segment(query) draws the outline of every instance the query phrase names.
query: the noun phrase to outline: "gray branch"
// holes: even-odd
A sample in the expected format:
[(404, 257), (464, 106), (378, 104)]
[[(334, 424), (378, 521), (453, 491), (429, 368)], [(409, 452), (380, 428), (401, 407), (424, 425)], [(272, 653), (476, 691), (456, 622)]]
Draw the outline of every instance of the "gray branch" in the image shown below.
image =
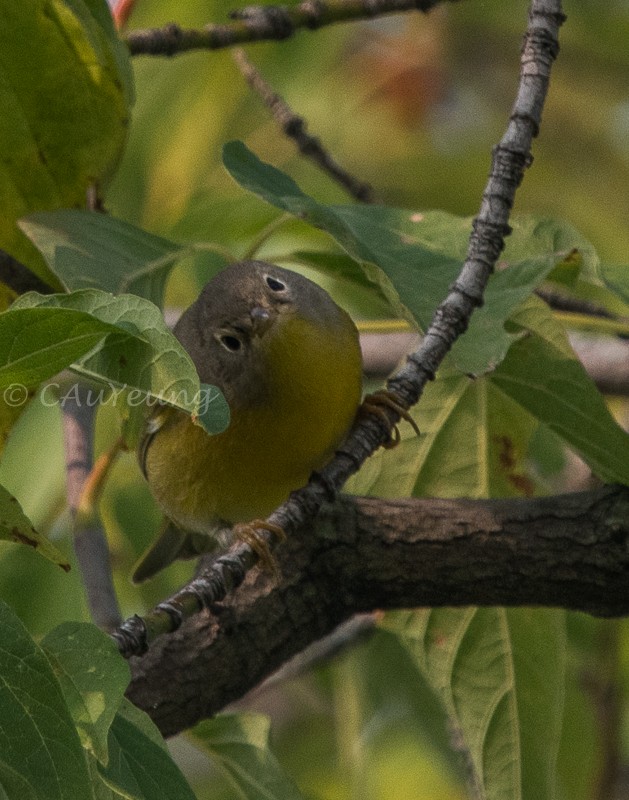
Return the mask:
[(132, 31), (123, 37), (132, 55), (172, 56), (193, 50), (204, 49), (213, 50), (252, 42), (287, 39), (299, 29), (315, 30), (326, 25), (374, 18), (378, 16), (414, 10), (427, 12), (445, 0), (304, 0), (296, 6), (271, 5), (263, 6), (250, 6), (231, 12), (232, 22), (224, 24), (209, 24), (200, 29), (184, 29), (173, 23), (162, 28)]
[(108, 546), (103, 528), (95, 522), (85, 523), (76, 517), (82, 491), (93, 465), (93, 433), (96, 408), (88, 399), (87, 394), (89, 390), (75, 380), (76, 395), (69, 394), (64, 401), (62, 413), (66, 467), (67, 501), (73, 520), (73, 543), (92, 619), (102, 629), (111, 630), (120, 624), (121, 617), (113, 584)]
[(250, 573), (244, 583), (223, 602), (186, 621), (179, 631), (154, 643), (146, 657), (131, 659), (133, 676), (129, 699), (147, 711), (165, 734), (174, 734), (209, 716), (252, 689), (287, 660), (355, 614), (379, 609), (478, 605), (563, 607), (608, 617), (629, 614), (629, 489), (607, 486), (597, 491), (531, 500), (462, 500), (414, 499), (390, 500), (344, 497), (321, 512), (314, 526), (289, 539), (276, 555), (282, 578), (274, 585), (271, 577), (258, 571)]

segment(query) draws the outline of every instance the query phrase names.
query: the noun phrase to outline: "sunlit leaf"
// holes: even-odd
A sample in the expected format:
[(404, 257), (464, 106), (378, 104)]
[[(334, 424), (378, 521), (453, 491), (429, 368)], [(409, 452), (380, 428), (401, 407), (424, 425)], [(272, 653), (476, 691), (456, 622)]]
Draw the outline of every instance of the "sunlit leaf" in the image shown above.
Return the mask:
[(441, 609), (394, 613), (386, 618), (386, 628), (396, 631), (414, 658), (418, 667), (441, 697), (460, 746), (469, 753), (473, 785), (484, 800), (555, 800), (556, 768), (564, 701), (565, 645), (564, 616), (562, 612), (537, 609), (489, 609)]
[(348, 491), (385, 497), (436, 496), (446, 497), (459, 496), (473, 497), (531, 495), (535, 493), (536, 487), (526, 468), (526, 456), (530, 439), (537, 427), (535, 419), (497, 389), (490, 375), (472, 379), (462, 374), (449, 362), (438, 373), (437, 379), (426, 386), (421, 402), (410, 411), (421, 432), (419, 438), (405, 422), (400, 423), (401, 441), (394, 451), (380, 450), (367, 460), (359, 472), (347, 485)]
[[(208, 431), (217, 432), (225, 428), (229, 420), (229, 409), (219, 389), (200, 383), (192, 360), (167, 327), (158, 308), (147, 300), (133, 295), (116, 296), (94, 289), (87, 289), (69, 294), (51, 295), (26, 294), (17, 300), (9, 310), (0, 316), (0, 386), (15, 383), (32, 386), (51, 377), (70, 364), (77, 373), (127, 390), (127, 404), (136, 411), (147, 398), (159, 399), (195, 415), (195, 419)], [(137, 392), (139, 396), (132, 399), (131, 391)]]
[(132, 90), (128, 55), (116, 34), (105, 0), (23, 0), (3, 4), (3, 16), (0, 31), (0, 50), (3, 54), (0, 70), (0, 106), (3, 110), (0, 134), (0, 246), (31, 267), (54, 287), (58, 284), (14, 222), (31, 211), (85, 205), (85, 194), (89, 184), (105, 182), (112, 173), (126, 139)]
[(108, 760), (107, 743), (110, 726), (124, 695), (130, 676), (128, 664), (120, 655), (112, 639), (94, 626), (86, 623), (68, 622), (59, 626), (45, 636), (41, 644), (52, 665), (79, 733), (84, 747), (92, 752), (101, 763), (106, 764)]

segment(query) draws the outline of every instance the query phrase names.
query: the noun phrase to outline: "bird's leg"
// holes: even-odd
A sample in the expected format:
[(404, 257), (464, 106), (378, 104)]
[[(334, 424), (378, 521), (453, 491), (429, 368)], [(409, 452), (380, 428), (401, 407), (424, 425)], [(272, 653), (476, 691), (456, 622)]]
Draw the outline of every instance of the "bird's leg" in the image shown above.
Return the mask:
[(410, 424), (418, 436), (420, 431), (415, 421), (407, 409), (400, 403), (398, 398), (392, 393), (384, 389), (380, 389), (373, 393), (366, 395), (359, 410), (359, 415), (365, 414), (374, 415), (378, 417), (386, 427), (389, 432), (389, 439), (383, 446), (389, 449), (398, 445), (400, 441), (400, 434), (397, 425), (391, 426), (391, 422), (387, 414), (385, 409), (390, 409), (396, 412), (399, 416)]

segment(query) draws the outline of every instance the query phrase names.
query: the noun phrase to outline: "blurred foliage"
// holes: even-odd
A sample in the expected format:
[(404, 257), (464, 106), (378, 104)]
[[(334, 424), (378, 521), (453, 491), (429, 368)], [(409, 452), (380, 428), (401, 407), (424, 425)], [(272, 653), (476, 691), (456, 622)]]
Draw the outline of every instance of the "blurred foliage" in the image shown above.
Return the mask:
[[(400, 208), (439, 209), (464, 216), (476, 213), (489, 166), (490, 151), (503, 132), (517, 84), (518, 57), (528, 3), (523, 0), (472, 0), (437, 8), (431, 15), (407, 14), (298, 34), (285, 42), (249, 46), (249, 57), (343, 165), (373, 186), (378, 200)], [(292, 143), (281, 136), (257, 97), (251, 96), (228, 51), (189, 54), (171, 59), (140, 57), (133, 62), (136, 98), (126, 150), (105, 196), (106, 207), (119, 218), (179, 242), (206, 240), (242, 254), (277, 211), (243, 190), (229, 176), (220, 162), (223, 143), (240, 138), (263, 159), (285, 170), (309, 194), (326, 203), (346, 203), (344, 192), (297, 154)], [(323, 800), (463, 800), (465, 768), (451, 750), (443, 709), (396, 637), (381, 630), (371, 640), (315, 672), (268, 691), (249, 705), (271, 714), (273, 751), (306, 796)], [(562, 51), (554, 71), (534, 163), (517, 195), (516, 212), (564, 218), (592, 242), (604, 261), (623, 262), (629, 245), (629, 91), (626, 78), (629, 62), (629, 3), (622, 1), (571, 0), (561, 35)], [(567, 701), (558, 767), (564, 800), (591, 800), (606, 757), (600, 698), (609, 684), (629, 692), (629, 631), (625, 622), (606, 622), (569, 614)], [(64, 507), (64, 480), (59, 408), (31, 404), (13, 430), (0, 466), (0, 483), (17, 496), (30, 520), (73, 560)], [(103, 496), (101, 511), (107, 527), (123, 614), (142, 613), (190, 575), (190, 565), (176, 565), (145, 587), (132, 588), (127, 580), (133, 563), (152, 536), (159, 519), (131, 453), (118, 461)], [(60, 621), (87, 619), (76, 567), (69, 576), (26, 549), (1, 545), (0, 591), (34, 635), (42, 635)], [(134, 28), (157, 26), (175, 20), (186, 27), (224, 21), (228, 10), (250, 4), (245, 0), (138, 0), (129, 25)], [(190, 256), (176, 268), (166, 290), (171, 304), (184, 306), (224, 261), (210, 252)], [(232, 800), (235, 791), (187, 746), (173, 745), (199, 799)], [(283, 253), (295, 246), (317, 250), (324, 235), (293, 221), (276, 232), (261, 252)], [(344, 285), (335, 287), (347, 306), (362, 317), (384, 315), (383, 304)], [(564, 463), (550, 437), (537, 437), (536, 452), (541, 472), (557, 473)], [(105, 449), (118, 437), (116, 410), (109, 405), (98, 416), (97, 451)], [(629, 760), (629, 714), (620, 707), (620, 754)]]

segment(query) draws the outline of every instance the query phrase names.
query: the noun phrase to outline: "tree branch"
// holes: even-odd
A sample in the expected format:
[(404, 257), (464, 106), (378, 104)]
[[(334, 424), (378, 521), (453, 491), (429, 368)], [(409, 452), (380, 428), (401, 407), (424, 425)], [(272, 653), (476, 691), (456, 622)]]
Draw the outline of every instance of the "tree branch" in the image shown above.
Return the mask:
[(234, 60), (248, 84), (260, 97), (286, 136), (294, 141), (302, 155), (308, 158), (340, 185), (356, 200), (367, 203), (373, 202), (373, 191), (370, 185), (357, 179), (337, 163), (333, 157), (325, 149), (318, 138), (307, 132), (305, 120), (294, 112), (280, 95), (275, 92), (248, 58), (240, 47), (233, 51)]
[(158, 640), (143, 659), (131, 659), (133, 678), (129, 691), (130, 700), (147, 711), (165, 734), (173, 734), (198, 722), (247, 692), (291, 657), (356, 613), (396, 608), (483, 605), (564, 607), (609, 617), (629, 613), (629, 489), (608, 486), (593, 492), (538, 499), (504, 500), (373, 499), (344, 497), (320, 513), (315, 527), (289, 539), (276, 555), (282, 577), (276, 586), (268, 574), (251, 573), (241, 587), (223, 602), (188, 620), (176, 634)]
[(27, 267), (4, 250), (0, 249), (0, 281), (6, 285), (18, 295), (23, 294), (29, 291), (36, 291), (42, 294), (47, 294), (54, 293), (56, 290), (46, 283)]
[[(417, 351), (409, 356), (405, 367), (386, 383), (388, 394), (404, 409), (418, 402), (427, 382), (433, 378), (439, 365), (459, 336), (465, 332), (474, 309), (482, 303), (484, 290), (509, 232), (508, 221), (516, 190), (531, 159), (530, 146), (538, 131), (542, 109), (548, 86), (551, 66), (558, 52), (558, 29), (564, 20), (560, 0), (532, 0), (527, 31), (522, 51), (519, 89), (506, 132), (493, 154), (492, 167), (479, 212), (474, 221), (465, 263), (449, 294), (439, 307)], [(127, 620), (113, 635), (121, 653), (126, 656), (143, 654), (158, 636), (176, 630), (186, 618), (222, 599), (241, 583), (258, 558), (249, 545), (238, 543), (214, 562), (212, 569), (192, 582), (168, 600), (158, 605), (145, 619), (135, 616)], [(296, 492), (268, 518), (269, 525), (282, 528), (289, 536), (308, 525), (326, 501), (332, 501), (348, 479), (373, 452), (391, 440), (391, 429), (400, 421), (401, 413), (388, 408), (389, 425), (378, 415), (365, 412), (331, 462), (318, 473), (313, 474), (307, 486)], [(273, 548), (275, 536), (269, 530), (256, 529), (257, 536)]]
[(368, 19), (379, 16), (413, 10), (427, 12), (444, 0), (304, 0), (296, 6), (269, 5), (265, 6), (250, 6), (231, 12), (230, 16), (235, 21), (225, 24), (209, 24), (201, 29), (183, 29), (174, 23), (159, 29), (136, 30), (123, 36), (131, 55), (153, 55), (170, 56), (197, 49), (213, 50), (241, 44), (266, 40), (282, 40), (288, 38), (301, 28), (312, 30), (331, 24)]
[(73, 522), (73, 543), (86, 594), (91, 616), (97, 626), (110, 631), (120, 624), (121, 617), (113, 584), (108, 547), (104, 531), (94, 514), (86, 518), (80, 512), (81, 497), (92, 469), (93, 455), (93, 432), (96, 407), (88, 398), (89, 389), (77, 382), (74, 386), (74, 393), (68, 393), (64, 399), (62, 415), (66, 464), (67, 499)]

